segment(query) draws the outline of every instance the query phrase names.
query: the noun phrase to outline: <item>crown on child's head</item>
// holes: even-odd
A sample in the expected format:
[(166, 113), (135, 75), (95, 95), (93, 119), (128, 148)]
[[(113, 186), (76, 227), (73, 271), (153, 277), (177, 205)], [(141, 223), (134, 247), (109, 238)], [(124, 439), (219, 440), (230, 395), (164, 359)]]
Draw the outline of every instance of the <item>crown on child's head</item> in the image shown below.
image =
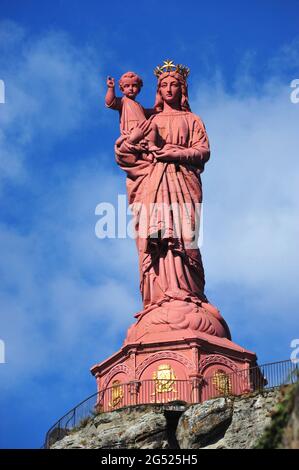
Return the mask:
[(158, 79), (161, 74), (162, 74), (166, 72), (175, 72), (180, 74), (185, 79), (187, 78), (190, 72), (189, 68), (180, 64), (175, 65), (172, 60), (166, 59), (168, 60), (162, 61), (164, 62), (162, 66), (158, 66), (154, 69), (154, 73)]

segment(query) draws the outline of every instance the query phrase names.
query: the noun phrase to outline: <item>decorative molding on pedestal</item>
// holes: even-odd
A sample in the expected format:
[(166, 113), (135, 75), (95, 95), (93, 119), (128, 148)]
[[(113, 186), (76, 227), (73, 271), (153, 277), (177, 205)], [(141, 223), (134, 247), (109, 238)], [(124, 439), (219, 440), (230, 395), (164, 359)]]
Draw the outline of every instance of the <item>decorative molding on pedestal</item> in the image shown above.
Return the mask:
[(216, 354), (212, 354), (200, 361), (200, 366), (199, 371), (202, 376), (204, 372), (209, 366), (218, 364), (226, 366), (234, 372), (235, 372), (239, 369), (238, 368), (234, 362), (228, 358), (227, 357)]
[(160, 361), (158, 360), (172, 359), (182, 364), (183, 365), (190, 371), (194, 370), (195, 366), (193, 362), (189, 360), (184, 356), (173, 351), (162, 351), (157, 353), (156, 353), (149, 356), (137, 367), (136, 372), (136, 377), (139, 379), (142, 374), (143, 371), (150, 365), (155, 362)]
[(108, 374), (106, 375), (102, 385), (102, 389), (105, 389), (108, 385), (111, 380), (117, 373), (121, 373), (122, 372), (126, 374), (129, 380), (135, 381), (134, 380), (134, 375), (132, 371), (127, 365), (123, 364), (118, 364), (110, 370)]

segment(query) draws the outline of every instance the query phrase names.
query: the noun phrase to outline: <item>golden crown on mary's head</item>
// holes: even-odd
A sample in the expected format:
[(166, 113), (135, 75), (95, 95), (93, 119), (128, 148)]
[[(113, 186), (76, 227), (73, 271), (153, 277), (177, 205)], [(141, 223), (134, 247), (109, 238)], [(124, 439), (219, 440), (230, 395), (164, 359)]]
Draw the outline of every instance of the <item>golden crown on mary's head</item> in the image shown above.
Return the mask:
[(184, 66), (181, 64), (177, 64), (177, 65), (173, 63), (173, 60), (168, 60), (168, 59), (162, 62), (164, 62), (162, 66), (157, 66), (154, 70), (154, 74), (158, 77), (162, 74), (166, 72), (174, 72), (178, 73), (183, 76), (184, 79), (186, 79), (190, 73), (190, 69), (188, 67)]

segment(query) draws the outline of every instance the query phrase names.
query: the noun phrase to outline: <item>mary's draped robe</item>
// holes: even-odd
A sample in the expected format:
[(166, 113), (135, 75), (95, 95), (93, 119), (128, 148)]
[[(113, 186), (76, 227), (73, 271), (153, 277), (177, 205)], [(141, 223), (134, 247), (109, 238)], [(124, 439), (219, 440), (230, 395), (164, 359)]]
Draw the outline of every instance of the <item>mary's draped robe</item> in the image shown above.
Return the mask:
[[(200, 252), (196, 242), (198, 236), (198, 208), (202, 201), (202, 188), (200, 176), (210, 155), (208, 139), (204, 125), (199, 117), (190, 112), (172, 110), (171, 112), (162, 112), (153, 116), (152, 122), (156, 124), (158, 131), (158, 146), (162, 148), (166, 143), (177, 146), (177, 157), (163, 161), (154, 158), (152, 162), (138, 144), (130, 144), (127, 135), (117, 141), (115, 148), (117, 164), (128, 174), (126, 182), (129, 202), (135, 215), (136, 233), (136, 240), (139, 257), (140, 289), (144, 306), (144, 313), (171, 299), (193, 302), (199, 305), (203, 302), (207, 302), (204, 292), (205, 278)], [(173, 212), (164, 213), (171, 205), (179, 210), (182, 225), (181, 230), (175, 224)], [(191, 243), (193, 233), (195, 242)]]

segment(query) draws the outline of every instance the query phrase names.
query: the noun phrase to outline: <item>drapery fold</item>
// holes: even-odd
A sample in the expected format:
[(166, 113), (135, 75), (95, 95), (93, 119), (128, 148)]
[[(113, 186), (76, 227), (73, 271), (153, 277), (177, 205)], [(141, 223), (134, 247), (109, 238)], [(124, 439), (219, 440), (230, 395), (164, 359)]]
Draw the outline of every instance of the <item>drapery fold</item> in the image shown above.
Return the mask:
[(158, 147), (162, 148), (167, 144), (177, 145), (179, 151), (177, 157), (170, 160), (159, 161), (154, 152), (151, 160), (139, 144), (130, 144), (126, 135), (117, 140), (115, 147), (116, 160), (118, 164), (127, 174), (126, 184), (129, 203), (134, 215), (136, 234), (136, 241), (139, 257), (140, 289), (145, 309), (159, 304), (165, 299), (176, 299), (208, 302), (204, 293), (205, 279), (201, 256), (197, 243), (199, 228), (199, 213), (202, 200), (202, 188), (200, 175), (209, 156), (209, 144), (204, 125), (199, 118), (190, 112), (180, 112), (166, 113), (162, 112), (151, 119), (156, 124), (159, 134)]

